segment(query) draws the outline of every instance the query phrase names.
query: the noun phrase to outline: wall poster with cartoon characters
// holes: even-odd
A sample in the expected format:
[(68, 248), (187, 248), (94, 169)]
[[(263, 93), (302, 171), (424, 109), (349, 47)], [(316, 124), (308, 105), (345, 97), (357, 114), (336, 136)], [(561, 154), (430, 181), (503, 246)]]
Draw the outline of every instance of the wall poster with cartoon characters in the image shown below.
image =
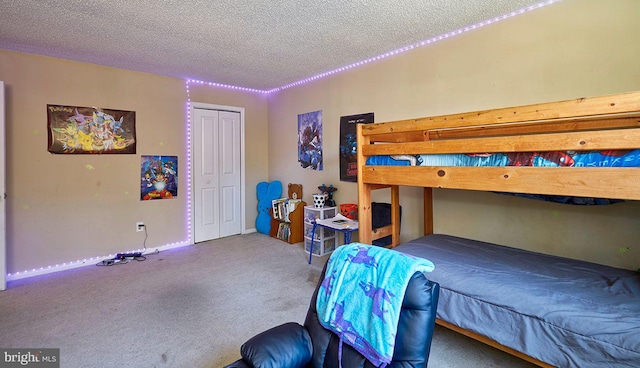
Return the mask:
[(55, 154), (136, 154), (135, 116), (135, 111), (128, 111), (87, 107), (47, 105), (48, 141), (48, 151)]
[(140, 196), (141, 200), (168, 199), (177, 197), (178, 193), (178, 156), (159, 156), (141, 155), (141, 187)]
[(340, 180), (348, 182), (357, 182), (357, 149), (356, 124), (369, 124), (374, 122), (374, 113), (367, 113), (363, 114), (340, 117)]
[(298, 160), (302, 168), (322, 171), (323, 163), (322, 136), (322, 110), (311, 112), (298, 115)]

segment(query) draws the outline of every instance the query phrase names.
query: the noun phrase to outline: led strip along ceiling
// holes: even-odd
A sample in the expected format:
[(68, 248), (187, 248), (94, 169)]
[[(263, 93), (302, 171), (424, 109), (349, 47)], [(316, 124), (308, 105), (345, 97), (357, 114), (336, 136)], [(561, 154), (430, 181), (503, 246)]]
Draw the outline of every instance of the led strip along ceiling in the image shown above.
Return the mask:
[(315, 81), (356, 67), (377, 61), (421, 47), (464, 33), (519, 15), (562, 1), (563, 0), (548, 0), (503, 15), (468, 26), (410, 45), (358, 62), (326, 72), (295, 82), (279, 87), (268, 90), (261, 90), (250, 88), (229, 85), (212, 82), (206, 82), (199, 80), (187, 79), (187, 84), (191, 83), (202, 84), (214, 87), (230, 89), (256, 93), (268, 94)]

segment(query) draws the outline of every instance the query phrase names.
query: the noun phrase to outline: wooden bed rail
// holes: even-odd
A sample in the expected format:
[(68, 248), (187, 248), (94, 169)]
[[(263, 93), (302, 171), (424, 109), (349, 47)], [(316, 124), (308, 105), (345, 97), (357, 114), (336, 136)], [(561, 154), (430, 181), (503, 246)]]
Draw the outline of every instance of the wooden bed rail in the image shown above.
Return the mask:
[(560, 151), (626, 150), (639, 148), (640, 143), (640, 127), (636, 128), (612, 129), (593, 131), (567, 132), (561, 132), (521, 135), (511, 135), (467, 138), (441, 139), (416, 142), (385, 144), (371, 144), (363, 147), (363, 156), (384, 155), (404, 155), (431, 154), (463, 153), (470, 154), (478, 153)]
[(487, 337), (462, 328), (442, 320), (436, 318), (436, 323), (444, 327), (459, 333), (490, 346), (514, 356), (536, 365), (543, 368), (555, 368), (553, 366), (513, 349), (503, 345)]
[[(363, 127), (362, 135), (370, 137), (381, 134), (388, 134), (392, 137), (402, 137), (401, 133), (405, 133), (405, 137), (416, 137), (416, 131), (424, 136), (423, 131), (428, 131), (460, 128), (485, 130), (489, 127), (519, 127), (539, 126), (533, 130), (543, 129), (573, 131), (585, 129), (592, 129), (599, 130), (618, 125), (634, 127), (640, 126), (637, 119), (640, 114), (640, 92), (631, 92), (621, 94), (577, 99), (555, 102), (454, 114), (373, 124), (368, 124)], [(510, 132), (510, 134), (527, 134), (526, 130)], [(539, 128), (546, 124), (548, 128)], [(370, 138), (373, 143), (378, 140)]]
[(634, 200), (640, 200), (640, 169), (634, 168), (588, 168), (566, 167), (515, 167), (511, 166), (497, 167), (408, 167), (367, 166), (363, 170), (363, 174), (368, 182), (373, 183), (393, 182), (398, 185), (409, 186), (423, 186), (435, 188), (440, 188), (519, 193), (604, 198)]
[(442, 139), (452, 139), (507, 136), (525, 135), (543, 132), (545, 133), (570, 132), (616, 129), (636, 128), (640, 127), (640, 117), (634, 113), (623, 116), (603, 116), (583, 118), (579, 121), (570, 121), (559, 119), (549, 121), (499, 124), (493, 125), (471, 126), (456, 128), (429, 128), (422, 130), (399, 132), (393, 130), (386, 132), (368, 132), (371, 143), (402, 143), (432, 141)]

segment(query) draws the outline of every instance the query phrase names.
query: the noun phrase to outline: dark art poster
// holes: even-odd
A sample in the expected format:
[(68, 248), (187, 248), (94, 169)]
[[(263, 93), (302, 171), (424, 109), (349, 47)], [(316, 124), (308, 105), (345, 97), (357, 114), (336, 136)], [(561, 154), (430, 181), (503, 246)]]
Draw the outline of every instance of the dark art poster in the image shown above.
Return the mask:
[(149, 156), (143, 155), (141, 158), (141, 200), (169, 199), (177, 197), (178, 193), (178, 156)]
[(356, 129), (356, 123), (367, 124), (374, 122), (374, 113), (368, 113), (359, 115), (343, 116), (340, 119), (340, 181), (357, 182), (357, 152)]
[(298, 160), (302, 168), (321, 171), (323, 166), (322, 135), (322, 110), (298, 115)]
[(47, 105), (48, 143), (48, 151), (55, 154), (136, 154), (135, 118), (135, 112), (89, 107)]

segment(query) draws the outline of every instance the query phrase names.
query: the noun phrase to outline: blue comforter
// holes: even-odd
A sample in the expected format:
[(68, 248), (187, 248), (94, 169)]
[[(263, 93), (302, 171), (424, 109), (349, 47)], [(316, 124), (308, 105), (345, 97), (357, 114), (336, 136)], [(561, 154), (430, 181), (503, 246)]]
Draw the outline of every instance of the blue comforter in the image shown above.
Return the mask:
[(440, 234), (432, 234), (398, 246), (394, 250), (417, 256), (427, 256), (439, 266), (429, 275), (429, 279), (440, 284), (440, 295), (437, 315), (439, 319), (488, 337), (499, 343), (557, 367), (578, 368), (640, 368), (640, 276), (637, 272), (581, 261)]

